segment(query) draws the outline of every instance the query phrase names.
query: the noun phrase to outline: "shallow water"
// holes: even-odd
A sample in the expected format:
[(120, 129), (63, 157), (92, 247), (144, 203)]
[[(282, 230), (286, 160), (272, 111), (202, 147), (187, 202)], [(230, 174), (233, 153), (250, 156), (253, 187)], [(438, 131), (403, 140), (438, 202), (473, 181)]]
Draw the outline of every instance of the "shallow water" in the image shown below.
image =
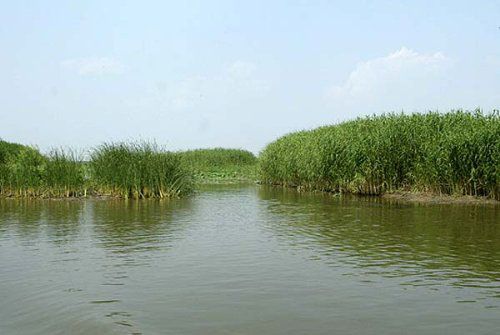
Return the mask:
[(0, 334), (403, 334), (498, 334), (500, 329), (500, 206), (429, 205), (399, 204), (371, 198), (338, 198), (326, 195), (298, 194), (290, 190), (250, 186), (208, 186), (192, 198), (168, 201), (82, 200), (72, 201), (22, 200), (0, 199)]

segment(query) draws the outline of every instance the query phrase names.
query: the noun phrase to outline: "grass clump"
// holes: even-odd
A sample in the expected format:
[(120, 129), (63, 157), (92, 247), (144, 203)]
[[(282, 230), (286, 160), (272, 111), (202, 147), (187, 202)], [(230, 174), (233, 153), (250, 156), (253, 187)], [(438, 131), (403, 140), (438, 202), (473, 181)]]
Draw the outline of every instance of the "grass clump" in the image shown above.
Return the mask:
[(17, 154), (22, 150), (26, 148), (27, 147), (20, 144), (7, 142), (0, 139), (0, 166), (5, 164), (9, 159), (11, 157)]
[(62, 149), (57, 149), (51, 151), (47, 157), (42, 179), (47, 191), (51, 197), (72, 197), (85, 196), (87, 193), (88, 176), (85, 170), (85, 166), (80, 156), (73, 151), (66, 151)]
[(0, 141), (0, 194), (6, 196), (45, 197), (66, 197), (77, 196), (85, 193), (84, 173), (81, 161), (74, 153), (61, 150), (54, 150), (46, 156), (42, 155), (36, 148)]
[(221, 183), (247, 181), (253, 181), (257, 179), (257, 165), (258, 161), (254, 154), (248, 151), (239, 149), (213, 148), (215, 149), (199, 149), (180, 152), (179, 154), (184, 165), (188, 167), (194, 173), (195, 179), (198, 183)]
[(90, 168), (92, 178), (92, 187), (96, 193), (127, 198), (164, 198), (185, 195), (192, 190), (191, 174), (184, 167), (178, 154), (159, 150), (156, 145), (142, 142), (136, 143), (118, 143), (104, 144), (97, 148), (91, 153)]
[(88, 163), (81, 160), (80, 156), (71, 151), (53, 150), (47, 155), (42, 155), (36, 148), (0, 141), (0, 195), (15, 197), (43, 197), (48, 198), (77, 197), (89, 195), (108, 195), (129, 198), (161, 198), (185, 195), (191, 191), (191, 172), (184, 167), (178, 154), (159, 150), (155, 145), (146, 143), (131, 143), (105, 144), (90, 152), (91, 159)]
[(336, 125), (288, 134), (268, 145), (260, 155), (260, 172), (262, 181), (266, 183), (328, 191), (375, 195), (398, 190), (410, 190), (436, 193), (483, 196), (500, 200), (500, 116), (498, 110), (486, 115), (478, 110), (474, 112), (455, 111), (443, 114), (435, 112), (424, 114), (391, 114), (361, 118)]

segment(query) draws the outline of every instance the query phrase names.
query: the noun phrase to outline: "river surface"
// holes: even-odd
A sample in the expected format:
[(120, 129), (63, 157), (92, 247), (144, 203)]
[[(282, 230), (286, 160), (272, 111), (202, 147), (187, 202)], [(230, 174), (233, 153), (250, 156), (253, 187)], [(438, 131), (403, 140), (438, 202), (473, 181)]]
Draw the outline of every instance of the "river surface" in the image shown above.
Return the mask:
[(81, 200), (66, 201), (0, 199), (0, 334), (500, 334), (500, 206), (420, 205), (389, 202), (371, 198), (349, 198), (318, 194), (299, 194), (291, 190), (239, 185), (206, 187), (192, 197), (171, 201)]

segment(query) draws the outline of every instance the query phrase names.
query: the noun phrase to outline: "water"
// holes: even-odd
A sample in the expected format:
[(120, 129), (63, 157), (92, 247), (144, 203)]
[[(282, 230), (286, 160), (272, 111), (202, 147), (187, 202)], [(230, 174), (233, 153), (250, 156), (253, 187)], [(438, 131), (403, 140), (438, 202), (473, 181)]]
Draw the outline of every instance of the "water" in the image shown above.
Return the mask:
[(500, 329), (500, 206), (417, 205), (392, 203), (371, 198), (338, 198), (324, 195), (298, 194), (293, 191), (252, 186), (219, 186), (206, 188), (192, 198), (169, 201), (79, 200), (73, 201), (21, 200), (0, 199), (0, 334), (404, 334), (498, 334)]

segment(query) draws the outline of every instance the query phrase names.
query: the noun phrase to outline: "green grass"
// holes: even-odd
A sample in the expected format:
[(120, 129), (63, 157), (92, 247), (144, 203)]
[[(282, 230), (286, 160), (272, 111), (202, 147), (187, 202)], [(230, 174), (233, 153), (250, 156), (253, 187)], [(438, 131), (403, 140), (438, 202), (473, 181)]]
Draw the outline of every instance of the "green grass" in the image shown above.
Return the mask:
[(43, 185), (42, 180), (45, 165), (47, 159), (34, 148), (23, 146), (16, 147), (16, 150), (8, 150), (13, 148), (12, 144), (10, 145), (4, 145), (7, 149), (2, 156), (5, 156), (0, 168), (1, 172), (0, 183), (1, 190), (3, 194), (16, 195), (33, 196), (41, 194)]
[(0, 165), (4, 165), (12, 156), (14, 156), (27, 147), (20, 144), (7, 142), (0, 139)]
[(62, 149), (58, 149), (50, 152), (47, 158), (43, 173), (42, 180), (50, 197), (76, 197), (86, 195), (87, 191), (86, 174), (85, 167), (81, 158), (82, 157), (72, 151), (65, 151)]
[(200, 149), (185, 151), (179, 153), (185, 166), (193, 172), (196, 183), (230, 183), (254, 181), (258, 178), (257, 169), (258, 159), (250, 152), (245, 150), (235, 149), (215, 148), (213, 149)]
[(72, 152), (66, 152), (62, 150), (54, 150), (46, 156), (42, 155), (36, 148), (0, 141), (0, 194), (8, 196), (56, 197), (66, 197), (77, 196), (85, 193), (83, 167), (80, 159)]
[(184, 196), (192, 191), (193, 184), (247, 182), (259, 179), (264, 183), (298, 187), (303, 189), (375, 195), (396, 191), (416, 191), (442, 194), (482, 196), (500, 200), (500, 115), (498, 111), (490, 113), (457, 111), (444, 114), (435, 112), (424, 114), (390, 114), (362, 118), (330, 126), (288, 134), (269, 144), (261, 153), (258, 159), (250, 152), (237, 149), (201, 149), (175, 153), (166, 151), (153, 144), (141, 142), (104, 144), (90, 151), (90, 161), (84, 163), (80, 156), (71, 151), (55, 150), (43, 156), (36, 148), (0, 141), (0, 195), (32, 197), (76, 197), (88, 195), (106, 195), (127, 198), (160, 198)]
[(248, 151), (233, 149), (202, 149), (176, 153), (163, 150), (154, 144), (142, 142), (120, 143), (110, 143), (104, 144), (90, 151), (90, 160), (85, 162), (72, 151), (54, 150), (47, 155), (42, 155), (36, 148), (0, 141), (0, 195), (20, 197), (77, 197), (89, 195), (108, 196), (127, 198), (163, 198), (184, 196), (192, 191), (194, 182), (201, 183), (227, 183), (256, 180), (257, 176), (257, 158)]
[(104, 144), (92, 151), (90, 164), (92, 185), (96, 193), (129, 198), (162, 198), (186, 195), (192, 190), (192, 176), (182, 163), (181, 158), (178, 154), (161, 150), (155, 145), (142, 142), (136, 143), (126, 143)]
[(191, 192), (192, 188), (192, 176), (190, 171), (184, 167), (178, 154), (160, 150), (154, 145), (146, 143), (127, 143), (105, 144), (91, 151), (91, 158), (90, 162), (84, 162), (73, 151), (53, 150), (47, 156), (43, 155), (35, 148), (9, 143), (1, 141), (0, 149), (0, 194), (4, 196), (21, 197), (77, 197), (89, 195), (106, 195), (127, 198), (159, 198), (183, 196)]
[(300, 131), (283, 136), (267, 146), (260, 155), (260, 176), (264, 183), (298, 187), (304, 189), (376, 195), (397, 190), (408, 190), (447, 194), (483, 196), (500, 200), (500, 116), (498, 110), (486, 115), (479, 111), (471, 112), (456, 111), (444, 114), (435, 112), (424, 114), (391, 114), (361, 118), (351, 121), (306, 131)]

